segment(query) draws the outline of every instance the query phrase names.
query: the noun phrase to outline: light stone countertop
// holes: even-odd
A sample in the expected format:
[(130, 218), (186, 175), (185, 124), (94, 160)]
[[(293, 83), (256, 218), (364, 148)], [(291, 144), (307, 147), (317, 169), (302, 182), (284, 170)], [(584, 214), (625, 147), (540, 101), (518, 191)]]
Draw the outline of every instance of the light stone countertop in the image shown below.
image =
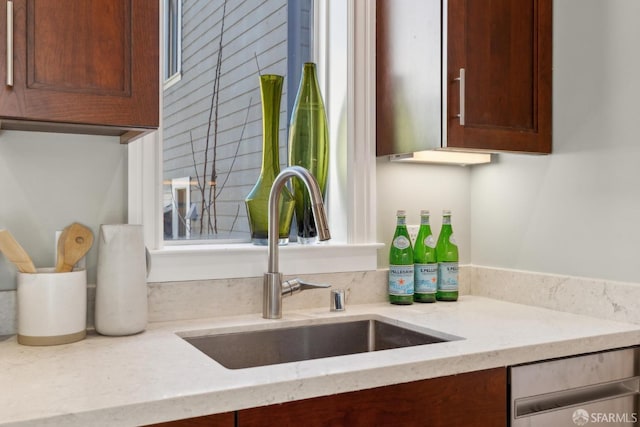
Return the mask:
[[(0, 425), (75, 426), (100, 426), (139, 425), (229, 411), (404, 382), (640, 344), (640, 326), (474, 296), (464, 296), (456, 303), (416, 304), (409, 306), (393, 306), (387, 303), (350, 305), (344, 313), (332, 313), (325, 309), (285, 310), (283, 320), (263, 320), (259, 314), (196, 320), (151, 323), (145, 333), (127, 337), (107, 337), (92, 335), (77, 343), (48, 347), (30, 347), (18, 345), (14, 335), (0, 342)], [(238, 370), (229, 370), (216, 363), (176, 335), (203, 335), (207, 332), (265, 328), (284, 325), (290, 322), (319, 323), (339, 317), (359, 317), (373, 315), (464, 338), (458, 341)]]

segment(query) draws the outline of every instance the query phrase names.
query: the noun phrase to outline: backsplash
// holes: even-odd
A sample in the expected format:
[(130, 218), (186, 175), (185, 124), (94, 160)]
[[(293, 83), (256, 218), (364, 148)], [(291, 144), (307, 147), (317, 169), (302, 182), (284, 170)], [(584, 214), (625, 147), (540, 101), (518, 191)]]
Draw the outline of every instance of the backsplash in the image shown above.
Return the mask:
[[(262, 311), (262, 295), (263, 277), (244, 279), (226, 279), (207, 281), (152, 283), (149, 288), (149, 321), (165, 321), (202, 318), (258, 313)], [(334, 288), (346, 289), (346, 309), (351, 304), (375, 303), (387, 300), (386, 291), (387, 270), (318, 274), (296, 276), (308, 282), (329, 284)], [(330, 299), (330, 289), (319, 289), (302, 292), (283, 299), (283, 311), (300, 309), (329, 307)], [(295, 276), (288, 276), (284, 279), (290, 279)]]
[(15, 333), (17, 329), (16, 318), (16, 291), (4, 291), (0, 293), (0, 335), (7, 335)]
[(640, 324), (640, 284), (598, 279), (504, 269), (472, 266), (469, 273), (470, 293), (475, 295), (567, 312), (618, 321)]
[[(205, 318), (258, 313), (262, 312), (262, 276), (253, 278), (223, 279), (200, 281), (149, 283), (148, 294), (149, 300), (149, 321), (154, 322)], [(383, 302), (387, 301), (387, 269), (372, 271), (300, 275), (300, 278), (310, 282), (330, 284), (334, 288), (340, 288), (346, 291), (346, 310), (352, 304), (362, 304)], [(311, 308), (330, 308), (330, 289), (319, 289), (300, 293), (284, 299), (283, 311)], [(16, 291), (11, 291), (0, 292), (0, 335), (14, 334), (16, 330)], [(95, 285), (89, 285), (88, 292), (87, 325), (92, 329), (95, 297)], [(460, 266), (460, 294), (468, 294), (469, 284), (469, 268)]]
[[(504, 269), (466, 265), (460, 267), (460, 294), (483, 296), (495, 299), (617, 321), (640, 324), (640, 312), (638, 306), (640, 299), (640, 284)], [(258, 313), (262, 311), (262, 277), (251, 278), (159, 283), (149, 283), (149, 322), (155, 322), (206, 318)], [(318, 274), (299, 276), (305, 280), (317, 283), (326, 283), (346, 290), (346, 309), (352, 304), (387, 302), (387, 269), (372, 271)], [(329, 308), (329, 289), (320, 289), (301, 293), (284, 299), (284, 311), (313, 308)], [(0, 291), (0, 335), (7, 335), (16, 333), (16, 291)], [(95, 285), (88, 285), (87, 325), (92, 329), (95, 297)]]

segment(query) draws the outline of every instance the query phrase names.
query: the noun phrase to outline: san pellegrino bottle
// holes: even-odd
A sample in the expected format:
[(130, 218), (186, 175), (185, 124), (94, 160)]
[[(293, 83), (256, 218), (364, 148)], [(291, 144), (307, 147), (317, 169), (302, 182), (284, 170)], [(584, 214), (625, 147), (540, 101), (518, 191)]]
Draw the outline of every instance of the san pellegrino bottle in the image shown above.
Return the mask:
[(438, 264), (438, 283), (436, 295), (437, 300), (444, 301), (456, 301), (458, 297), (458, 249), (454, 235), (451, 222), (451, 210), (443, 210), (443, 216), (441, 229), (436, 247), (436, 256)]
[(413, 252), (410, 239), (406, 225), (406, 212), (403, 210), (397, 210), (397, 224), (390, 250), (389, 259), (389, 267), (388, 290), (390, 303), (406, 305), (413, 303), (414, 283), (414, 261)]
[(419, 302), (435, 302), (436, 298), (438, 270), (438, 266), (436, 258), (436, 241), (431, 231), (429, 220), (430, 214), (428, 210), (421, 210), (420, 214), (421, 220), (420, 226), (413, 249), (414, 255), (414, 301)]

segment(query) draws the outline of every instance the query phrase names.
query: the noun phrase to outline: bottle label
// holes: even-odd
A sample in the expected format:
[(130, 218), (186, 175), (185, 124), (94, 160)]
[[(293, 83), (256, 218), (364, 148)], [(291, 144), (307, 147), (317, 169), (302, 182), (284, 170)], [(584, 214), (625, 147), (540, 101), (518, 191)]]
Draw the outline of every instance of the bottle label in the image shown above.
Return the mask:
[(432, 263), (428, 264), (414, 264), (415, 274), (415, 293), (428, 294), (433, 294), (437, 291), (438, 263)]
[(396, 237), (393, 242), (393, 246), (398, 249), (405, 249), (409, 247), (410, 245), (410, 240), (406, 238), (407, 237), (401, 235), (401, 236)]
[(442, 262), (438, 264), (438, 290), (447, 291), (458, 291), (458, 262)]
[(432, 248), (435, 248), (437, 243), (433, 235), (430, 235), (426, 237), (424, 241), (425, 246)]
[(388, 290), (390, 295), (401, 296), (413, 295), (414, 291), (414, 265), (391, 265), (389, 269), (389, 288)]

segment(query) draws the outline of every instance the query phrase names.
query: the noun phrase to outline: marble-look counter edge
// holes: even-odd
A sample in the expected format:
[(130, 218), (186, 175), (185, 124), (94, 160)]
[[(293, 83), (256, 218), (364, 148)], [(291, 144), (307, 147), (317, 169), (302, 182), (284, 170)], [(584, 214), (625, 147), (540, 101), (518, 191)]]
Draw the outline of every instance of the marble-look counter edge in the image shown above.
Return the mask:
[[(610, 321), (466, 295), (457, 303), (395, 307), (385, 304), (351, 306), (343, 316), (374, 314), (464, 337), (465, 340), (433, 345), (233, 371), (223, 368), (179, 338), (176, 332), (269, 325), (257, 315), (151, 324), (147, 332), (138, 336), (115, 338), (92, 336), (82, 342), (55, 348), (31, 348), (20, 346), (10, 340), (0, 343), (0, 352), (10, 363), (0, 370), (0, 384), (11, 385), (12, 396), (4, 392), (0, 406), (11, 409), (0, 414), (0, 425), (138, 425), (191, 417), (442, 376), (633, 345), (640, 343), (640, 326)], [(318, 308), (285, 313), (286, 321), (300, 320), (313, 321), (335, 315)]]

